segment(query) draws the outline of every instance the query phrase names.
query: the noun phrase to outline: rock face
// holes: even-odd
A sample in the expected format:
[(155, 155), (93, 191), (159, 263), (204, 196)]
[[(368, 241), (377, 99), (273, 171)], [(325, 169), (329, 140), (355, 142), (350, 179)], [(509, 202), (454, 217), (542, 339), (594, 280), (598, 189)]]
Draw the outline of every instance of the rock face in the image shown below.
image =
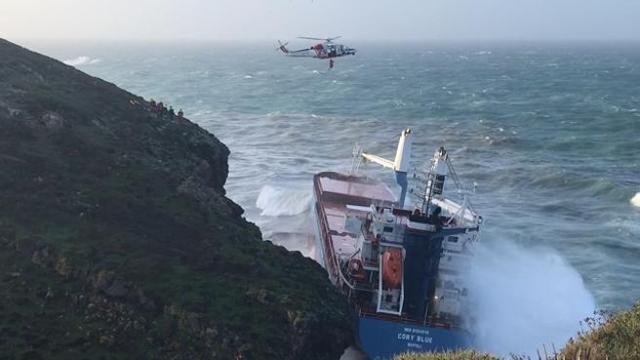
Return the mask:
[(61, 63), (0, 39), (0, 358), (44, 358), (297, 359), (336, 359), (353, 338), (348, 305), (327, 279), (323, 269), (312, 261), (262, 240), (258, 227), (242, 219), (242, 209), (224, 195), (229, 150), (215, 137), (188, 120), (158, 110), (143, 99)]

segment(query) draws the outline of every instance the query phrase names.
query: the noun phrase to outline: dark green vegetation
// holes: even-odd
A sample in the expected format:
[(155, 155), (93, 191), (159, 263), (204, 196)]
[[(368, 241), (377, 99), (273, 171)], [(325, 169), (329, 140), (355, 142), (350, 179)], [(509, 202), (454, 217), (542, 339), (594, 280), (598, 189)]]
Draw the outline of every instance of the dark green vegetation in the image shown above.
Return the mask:
[(0, 358), (170, 358), (175, 359), (212, 358), (283, 359), (310, 358), (335, 359), (352, 340), (348, 305), (329, 282), (323, 269), (313, 261), (262, 240), (258, 227), (242, 219), (242, 209), (224, 196), (229, 150), (213, 136), (188, 120), (157, 111), (143, 99), (61, 63), (0, 39)]
[[(640, 359), (640, 301), (631, 309), (609, 317), (599, 314), (592, 318), (588, 318), (585, 322), (588, 329), (580, 332), (575, 339), (571, 339), (557, 355), (541, 350), (537, 351), (543, 359), (546, 355), (549, 360), (598, 360), (602, 359), (617, 360), (635, 360)], [(431, 354), (406, 354), (399, 356), (394, 360), (497, 360), (498, 358), (491, 355), (467, 351), (449, 353)], [(510, 358), (516, 360), (523, 360), (528, 358), (514, 355)]]

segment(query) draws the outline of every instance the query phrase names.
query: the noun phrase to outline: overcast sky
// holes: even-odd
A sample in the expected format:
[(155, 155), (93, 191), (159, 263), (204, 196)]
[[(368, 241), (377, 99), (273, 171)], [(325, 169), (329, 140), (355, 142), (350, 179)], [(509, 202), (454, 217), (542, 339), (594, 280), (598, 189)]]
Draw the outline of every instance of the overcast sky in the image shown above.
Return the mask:
[(288, 39), (302, 35), (328, 36), (343, 35), (347, 39), (424, 40), (607, 40), (640, 41), (640, 0), (354, 0), (77, 0), (0, 0), (0, 37), (10, 39), (117, 39), (168, 40), (191, 39), (195, 40)]

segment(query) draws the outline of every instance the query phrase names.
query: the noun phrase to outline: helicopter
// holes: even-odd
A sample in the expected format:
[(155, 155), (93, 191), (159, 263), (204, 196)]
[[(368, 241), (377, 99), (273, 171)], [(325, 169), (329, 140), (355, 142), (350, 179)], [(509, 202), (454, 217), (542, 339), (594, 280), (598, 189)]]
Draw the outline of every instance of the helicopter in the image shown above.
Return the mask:
[(279, 45), (276, 51), (280, 51), (287, 56), (294, 57), (308, 57), (320, 59), (329, 59), (329, 68), (333, 68), (334, 64), (333, 58), (356, 54), (356, 49), (340, 44), (332, 42), (342, 37), (338, 36), (336, 37), (327, 38), (305, 37), (297, 37), (300, 39), (324, 41), (322, 43), (318, 43), (308, 48), (296, 50), (290, 50), (287, 48), (288, 42), (282, 43), (279, 39), (278, 42)]

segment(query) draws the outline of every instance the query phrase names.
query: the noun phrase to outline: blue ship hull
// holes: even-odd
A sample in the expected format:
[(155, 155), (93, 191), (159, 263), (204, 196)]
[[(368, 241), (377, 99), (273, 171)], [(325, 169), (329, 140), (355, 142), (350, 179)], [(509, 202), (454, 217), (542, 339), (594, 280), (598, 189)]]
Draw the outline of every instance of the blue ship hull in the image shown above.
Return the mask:
[(471, 344), (471, 337), (469, 333), (458, 330), (452, 330), (434, 327), (402, 323), (367, 317), (358, 317), (358, 331), (360, 346), (370, 359), (375, 360), (391, 359), (396, 355), (406, 352), (422, 352), (454, 350), (464, 348), (468, 348)]

